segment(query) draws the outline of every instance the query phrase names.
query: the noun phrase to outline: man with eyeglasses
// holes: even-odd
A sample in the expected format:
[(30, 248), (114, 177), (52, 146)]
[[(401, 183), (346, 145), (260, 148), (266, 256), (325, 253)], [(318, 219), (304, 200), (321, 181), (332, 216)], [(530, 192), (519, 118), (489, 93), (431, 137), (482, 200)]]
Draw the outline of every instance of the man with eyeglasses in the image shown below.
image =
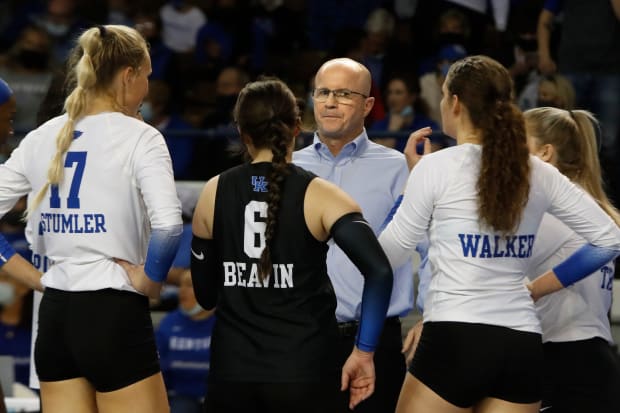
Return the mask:
[[(352, 59), (340, 58), (327, 61), (319, 69), (315, 77), (315, 87), (313, 91), (314, 113), (317, 126), (313, 143), (293, 154), (293, 162), (342, 188), (358, 202), (366, 219), (376, 233), (404, 188), (408, 175), (408, 167), (403, 154), (370, 141), (364, 127), (364, 121), (374, 105), (374, 98), (370, 97), (371, 75), (367, 68)], [(376, 374), (376, 387), (373, 395), (355, 408), (355, 412), (394, 412), (405, 374), (405, 359), (401, 352), (402, 344), (400, 317), (405, 315), (413, 308), (413, 283), (412, 266), (409, 262), (394, 272), (394, 285), (387, 318), (384, 325), (380, 343), (374, 355)], [(359, 323), (363, 285), (363, 278), (358, 270), (338, 247), (332, 243), (328, 252), (327, 263), (329, 275), (337, 297), (336, 317), (339, 323), (340, 343), (339, 353), (342, 365), (351, 351)], [(342, 411), (347, 411), (348, 394), (342, 393)]]

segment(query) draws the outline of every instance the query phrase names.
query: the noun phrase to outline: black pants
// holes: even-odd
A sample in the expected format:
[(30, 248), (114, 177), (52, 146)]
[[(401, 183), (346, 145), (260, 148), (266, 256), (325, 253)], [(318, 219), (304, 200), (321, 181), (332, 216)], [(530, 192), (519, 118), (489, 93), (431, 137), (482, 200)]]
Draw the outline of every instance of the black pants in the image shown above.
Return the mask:
[[(406, 364), (404, 356), (401, 352), (402, 344), (401, 322), (397, 316), (386, 319), (380, 340), (374, 356), (376, 379), (376, 384), (374, 393), (355, 408), (356, 413), (367, 413), (374, 412), (378, 413), (393, 412), (394, 413), (406, 372)], [(340, 328), (340, 365), (342, 366), (352, 351), (357, 330), (356, 323), (348, 323)], [(348, 412), (349, 392), (340, 392), (341, 411)]]
[(208, 386), (208, 390), (204, 405), (205, 413), (310, 413), (336, 413), (335, 406), (337, 402), (338, 384), (335, 376), (333, 381), (316, 383), (272, 383), (234, 382), (210, 380)]
[(617, 356), (607, 342), (599, 337), (587, 340), (557, 343), (544, 343), (543, 348), (544, 354), (543, 397), (542, 408), (548, 407), (546, 411), (556, 413), (575, 413), (579, 412), (598, 413), (615, 413), (620, 412), (620, 367)]

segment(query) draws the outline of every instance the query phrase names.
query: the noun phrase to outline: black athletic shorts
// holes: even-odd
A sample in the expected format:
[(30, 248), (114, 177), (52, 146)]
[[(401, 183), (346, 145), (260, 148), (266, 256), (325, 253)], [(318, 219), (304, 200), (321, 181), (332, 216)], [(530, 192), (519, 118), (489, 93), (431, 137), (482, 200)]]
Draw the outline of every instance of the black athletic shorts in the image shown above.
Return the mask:
[(39, 381), (50, 382), (82, 377), (86, 378), (99, 392), (107, 392), (117, 390), (142, 380), (160, 371), (159, 362), (147, 297), (135, 293), (110, 289), (80, 292), (67, 292), (46, 287), (40, 306), (38, 332), (35, 347), (35, 363)]
[(456, 322), (426, 322), (409, 372), (445, 400), (460, 408), (468, 408), (487, 397), (495, 398), (514, 403), (534, 403), (541, 400), (541, 386), (542, 342), (540, 334), (520, 331), (504, 327), (483, 324)]
[(618, 355), (608, 342), (601, 338), (596, 337), (591, 339), (568, 342), (544, 343), (543, 391), (542, 410), (551, 413), (620, 413), (620, 363)]

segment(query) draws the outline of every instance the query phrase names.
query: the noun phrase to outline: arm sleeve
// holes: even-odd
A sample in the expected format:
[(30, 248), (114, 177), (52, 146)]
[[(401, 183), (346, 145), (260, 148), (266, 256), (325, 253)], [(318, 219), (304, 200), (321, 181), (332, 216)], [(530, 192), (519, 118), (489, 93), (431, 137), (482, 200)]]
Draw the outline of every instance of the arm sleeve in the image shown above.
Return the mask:
[(153, 229), (149, 240), (147, 254), (145, 262), (144, 270), (147, 276), (152, 280), (156, 282), (161, 282), (165, 281), (173, 260), (176, 255), (181, 237), (182, 231), (182, 225), (177, 225), (170, 227)]
[(375, 351), (386, 316), (392, 291), (393, 275), (390, 265), (370, 226), (360, 213), (351, 213), (343, 216), (334, 223), (331, 229), (331, 234), (335, 242), (345, 253), (361, 272), (365, 279), (362, 298), (360, 323), (356, 340), (356, 346), (363, 351)]
[(193, 235), (191, 247), (191, 272), (194, 290), (197, 301), (204, 309), (209, 310), (213, 309), (216, 305), (218, 288), (218, 274), (221, 268), (217, 261), (215, 242), (213, 239), (205, 239)]
[(580, 280), (593, 273), (610, 261), (615, 259), (620, 253), (620, 252), (612, 249), (597, 247), (590, 244), (586, 244), (557, 266), (552, 269), (564, 287), (566, 287)]

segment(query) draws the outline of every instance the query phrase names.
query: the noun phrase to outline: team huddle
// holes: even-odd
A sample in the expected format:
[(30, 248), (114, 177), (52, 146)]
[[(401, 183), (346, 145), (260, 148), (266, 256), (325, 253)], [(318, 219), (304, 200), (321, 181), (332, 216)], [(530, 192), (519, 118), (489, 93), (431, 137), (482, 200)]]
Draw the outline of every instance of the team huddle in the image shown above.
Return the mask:
[[(614, 353), (608, 317), (615, 260), (620, 253), (620, 215), (603, 192), (596, 143), (596, 120), (588, 111), (539, 108), (523, 113), (515, 106), (511, 76), (503, 66), (487, 56), (470, 56), (453, 63), (442, 86), (441, 115), (444, 133), (455, 139), (456, 145), (431, 152), (429, 127), (412, 133), (402, 153), (369, 140), (363, 121), (373, 108), (370, 71), (348, 57), (327, 60), (314, 77), (313, 108), (317, 127), (312, 144), (294, 151), (301, 124), (297, 98), (284, 82), (271, 77), (246, 84), (234, 107), (234, 120), (250, 160), (207, 180), (196, 205), (192, 220), (191, 277), (198, 304), (216, 314), (212, 340), (175, 341), (176, 348), (211, 347), (209, 374), (203, 406), (204, 412), (482, 412), (620, 412), (620, 366)], [(149, 311), (149, 298), (157, 298), (179, 247), (182, 222), (169, 152), (161, 133), (140, 119), (139, 108), (147, 92), (151, 65), (146, 41), (135, 29), (108, 24), (87, 29), (77, 41), (71, 74), (74, 84), (65, 102), (65, 112), (29, 133), (0, 169), (0, 214), (6, 214), (20, 197), (28, 196), (27, 233), (36, 262), (31, 266), (0, 236), (2, 271), (42, 292), (34, 356), (43, 412), (169, 412), (169, 406)], [(420, 299), (423, 304), (423, 322), (412, 328), (403, 344), (400, 318), (414, 308), (412, 256), (417, 247), (422, 256)]]

